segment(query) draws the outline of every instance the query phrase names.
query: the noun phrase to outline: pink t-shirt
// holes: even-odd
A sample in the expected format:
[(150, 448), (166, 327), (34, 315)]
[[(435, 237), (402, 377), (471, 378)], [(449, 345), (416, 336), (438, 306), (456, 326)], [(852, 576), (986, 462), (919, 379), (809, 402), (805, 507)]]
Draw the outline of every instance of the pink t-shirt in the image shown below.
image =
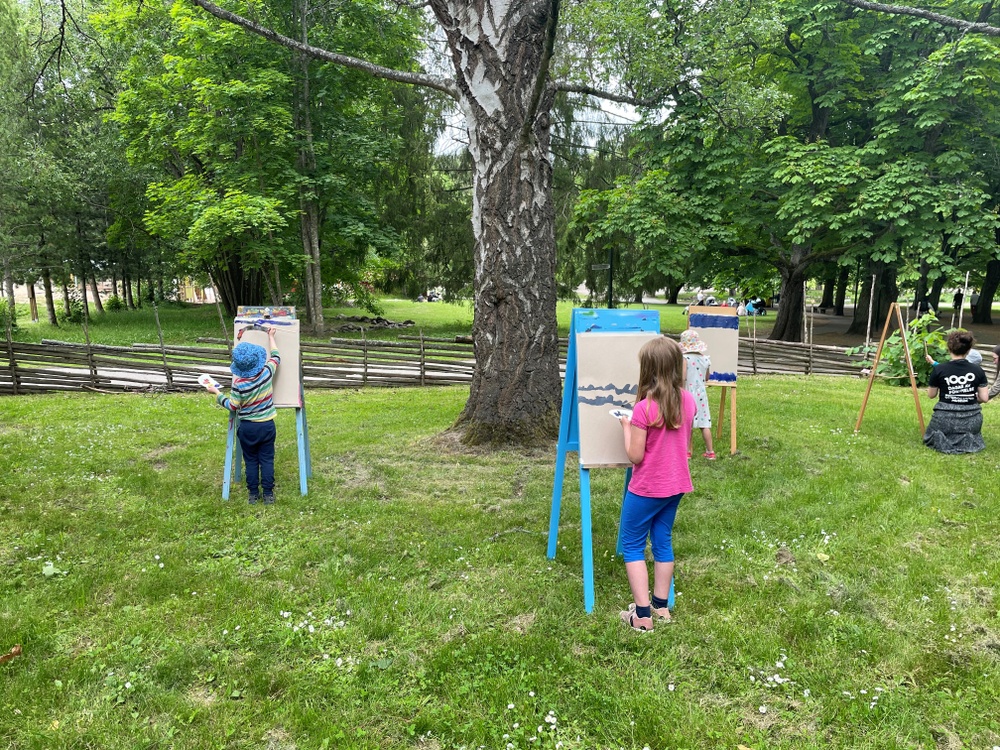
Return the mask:
[(697, 409), (693, 396), (685, 390), (681, 392), (682, 406), (681, 426), (677, 429), (669, 429), (663, 426), (649, 427), (658, 419), (658, 405), (649, 397), (637, 403), (632, 416), (631, 424), (647, 431), (644, 459), (634, 466), (631, 480), (628, 487), (630, 492), (646, 497), (663, 498), (693, 491), (687, 453), (694, 415)]

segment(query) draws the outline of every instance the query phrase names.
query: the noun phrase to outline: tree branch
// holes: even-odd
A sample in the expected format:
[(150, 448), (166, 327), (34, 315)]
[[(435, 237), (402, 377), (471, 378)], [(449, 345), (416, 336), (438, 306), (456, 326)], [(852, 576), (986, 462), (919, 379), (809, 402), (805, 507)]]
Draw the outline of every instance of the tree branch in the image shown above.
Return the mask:
[(372, 63), (361, 59), (335, 53), (303, 43), (280, 34), (251, 20), (226, 10), (206, 0), (189, 0), (194, 4), (220, 19), (239, 26), (268, 40), (318, 59), (361, 70), (379, 78), (435, 89), (457, 99), (459, 94), (456, 84), (450, 79), (424, 74), (401, 71)]
[(550, 0), (546, 25), (546, 38), (538, 73), (522, 128), (521, 137), (522, 145), (527, 145), (544, 88), (554, 47), (558, 21), (560, 0)]
[(840, 0), (844, 3), (860, 9), (898, 15), (906, 15), (926, 19), (944, 26), (956, 28), (968, 33), (977, 33), (992, 36), (1000, 36), (1000, 28), (984, 23), (975, 23), (951, 17), (923, 9), (904, 6), (891, 5), (863, 0)]
[(617, 94), (592, 87), (557, 81), (552, 87), (557, 91), (585, 94), (599, 98), (638, 107), (652, 107), (659, 106), (662, 102), (660, 97), (649, 97), (641, 99), (633, 96)]

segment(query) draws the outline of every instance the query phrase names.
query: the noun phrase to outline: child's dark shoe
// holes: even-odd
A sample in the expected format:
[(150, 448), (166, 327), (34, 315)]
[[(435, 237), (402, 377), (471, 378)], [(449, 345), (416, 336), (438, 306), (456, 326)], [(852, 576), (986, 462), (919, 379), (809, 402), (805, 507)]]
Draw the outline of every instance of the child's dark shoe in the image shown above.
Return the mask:
[(273, 491), (265, 491), (263, 495), (263, 503), (266, 505), (273, 505), (275, 502), (275, 497)]
[(633, 602), (628, 609), (619, 613), (620, 619), (630, 628), (638, 632), (647, 632), (652, 631), (654, 626), (652, 617), (639, 617), (635, 611), (636, 606)]
[(251, 491), (248, 496), (248, 504), (253, 505), (257, 503), (259, 499), (259, 494), (255, 491)]

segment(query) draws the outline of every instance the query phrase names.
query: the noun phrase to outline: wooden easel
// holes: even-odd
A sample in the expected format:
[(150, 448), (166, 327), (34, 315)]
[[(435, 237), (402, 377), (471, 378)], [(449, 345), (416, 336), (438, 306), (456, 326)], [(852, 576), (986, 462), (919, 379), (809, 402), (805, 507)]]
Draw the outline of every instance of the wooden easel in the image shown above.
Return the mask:
[(730, 454), (735, 455), (737, 451), (737, 412), (736, 385), (720, 386), (721, 393), (719, 415), (718, 422), (716, 428), (716, 440), (721, 439), (722, 433), (722, 426), (724, 421), (727, 392), (728, 391), (730, 406)]
[(903, 343), (906, 363), (922, 436), (925, 431), (925, 425), (919, 398), (918, 388), (916, 382), (912, 360), (906, 337), (906, 330), (898, 303), (892, 302), (889, 309), (879, 343), (874, 361), (871, 367), (866, 390), (854, 431), (855, 433), (859, 432), (872, 388), (892, 317), (894, 313), (900, 330)]

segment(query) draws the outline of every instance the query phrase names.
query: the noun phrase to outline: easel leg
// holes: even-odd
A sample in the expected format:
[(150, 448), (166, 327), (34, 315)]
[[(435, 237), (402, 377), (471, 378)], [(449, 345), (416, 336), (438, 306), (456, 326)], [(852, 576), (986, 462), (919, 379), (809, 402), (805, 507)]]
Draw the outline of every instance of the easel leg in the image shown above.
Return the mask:
[(306, 451), (305, 440), (304, 411), (300, 406), (295, 409), (296, 415), (296, 427), (298, 454), (300, 489), (300, 495), (305, 496), (308, 490), (307, 479)]
[(559, 445), (557, 452), (552, 500), (550, 512), (550, 520), (548, 536), (548, 546), (547, 555), (548, 559), (554, 559), (556, 555), (563, 483), (566, 455), (566, 451)]
[(230, 496), (232, 467), (234, 454), (234, 445), (236, 434), (236, 417), (230, 414), (227, 435), (226, 451), (224, 463), (224, 471), (222, 497), (223, 501), (228, 501)]
[(722, 426), (724, 419), (725, 411), (726, 393), (724, 388), (720, 388), (721, 394), (719, 417), (717, 423), (716, 440), (721, 439), (722, 433)]
[(244, 473), (243, 470), (243, 459), (242, 446), (238, 439), (239, 419), (236, 417), (234, 433), (236, 438), (234, 447), (235, 459), (235, 478), (236, 482), (242, 482)]
[(730, 428), (731, 434), (730, 439), (731, 455), (735, 455), (737, 451), (737, 414), (736, 387), (727, 388), (730, 392)]
[(632, 476), (632, 468), (631, 466), (626, 469), (625, 476), (623, 493), (622, 510), (620, 516), (616, 546), (616, 553), (619, 557), (623, 556), (622, 524), (624, 517), (624, 503), (625, 497), (628, 491), (628, 487)]
[(592, 536), (591, 499), (589, 469), (581, 467), (580, 472), (581, 529), (582, 542), (583, 574), (585, 609), (587, 613), (592, 613), (595, 601)]

